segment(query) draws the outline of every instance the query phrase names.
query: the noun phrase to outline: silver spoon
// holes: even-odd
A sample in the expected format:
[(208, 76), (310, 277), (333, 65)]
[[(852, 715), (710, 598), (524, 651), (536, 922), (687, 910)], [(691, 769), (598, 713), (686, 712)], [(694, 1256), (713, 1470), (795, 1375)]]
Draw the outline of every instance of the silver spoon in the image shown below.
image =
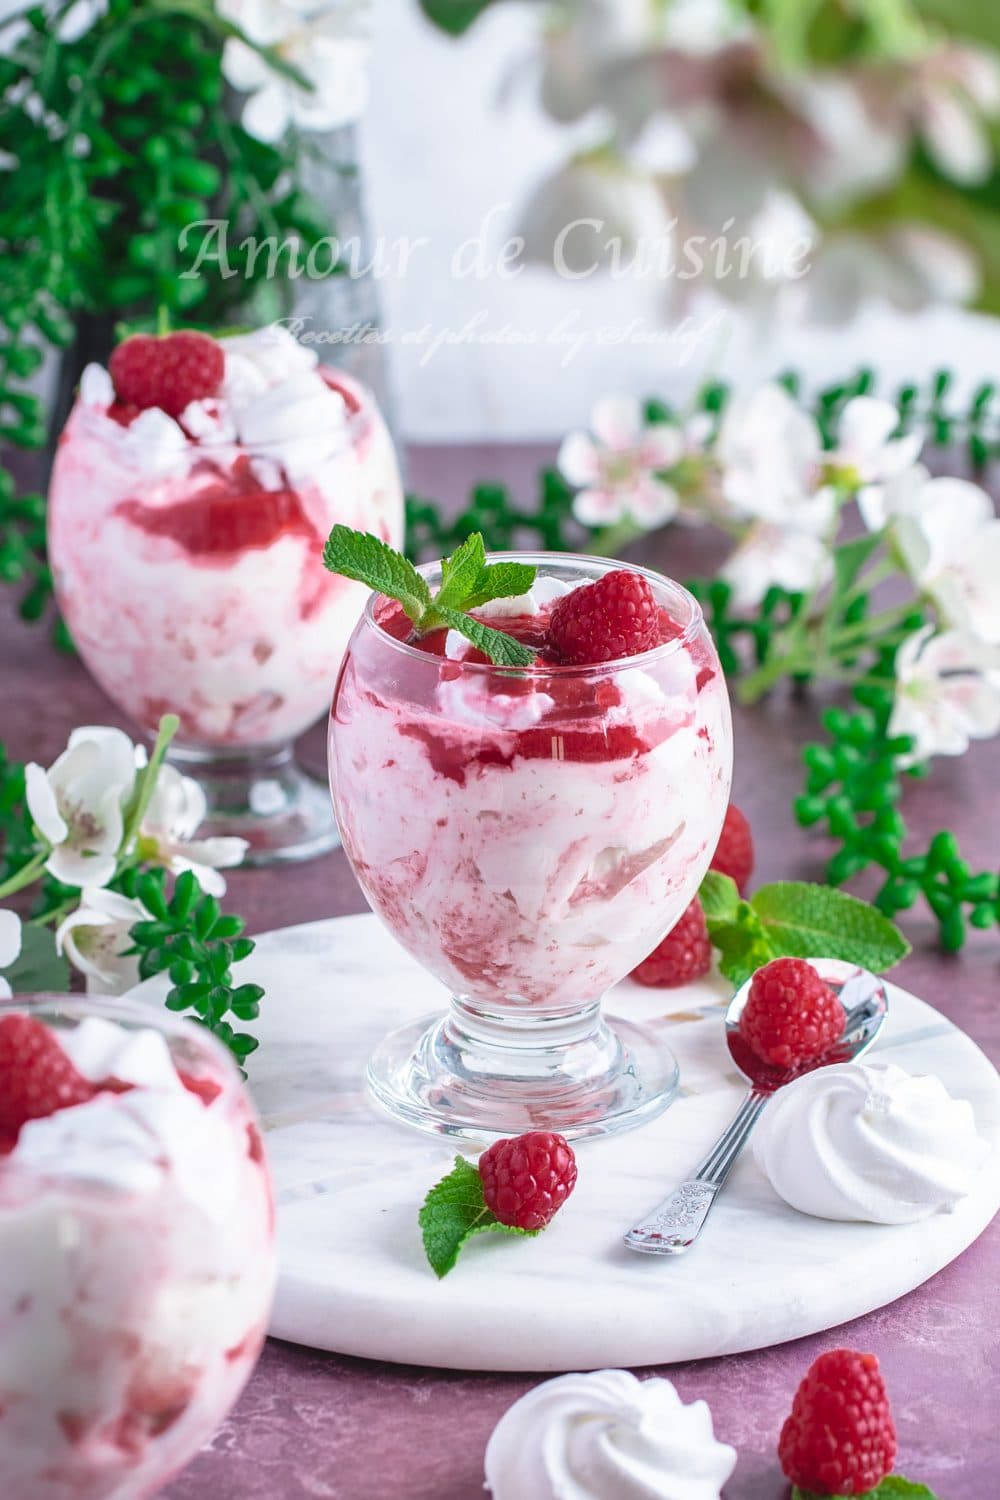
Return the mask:
[(632, 1250), (651, 1255), (677, 1255), (686, 1252), (697, 1239), (710, 1210), (771, 1095), (793, 1079), (818, 1068), (857, 1059), (872, 1045), (886, 1016), (888, 1003), (884, 985), (873, 973), (838, 959), (809, 960), (838, 996), (847, 1013), (843, 1038), (819, 1058), (790, 1071), (764, 1063), (748, 1048), (739, 1031), (739, 1019), (749, 994), (750, 979), (737, 991), (725, 1014), (726, 1037), (731, 1057), (751, 1087), (737, 1114), (691, 1177), (675, 1189), (671, 1195), (626, 1235), (623, 1243)]

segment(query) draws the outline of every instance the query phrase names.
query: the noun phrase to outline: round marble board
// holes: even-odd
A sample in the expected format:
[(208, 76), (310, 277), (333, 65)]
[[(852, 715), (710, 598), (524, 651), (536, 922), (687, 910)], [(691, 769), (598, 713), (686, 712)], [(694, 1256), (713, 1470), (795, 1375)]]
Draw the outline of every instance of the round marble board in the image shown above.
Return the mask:
[[(741, 1085), (725, 1046), (721, 1016), (731, 988), (713, 978), (680, 990), (651, 990), (626, 982), (612, 995), (608, 1011), (658, 1024), (681, 1064), (681, 1090), (671, 1109), (650, 1124), (616, 1138), (578, 1143), (579, 1180), (571, 1200), (543, 1234), (529, 1241), (482, 1235), (465, 1248), (456, 1268), (439, 1283), (424, 1258), (416, 1215), (425, 1193), (453, 1164), (455, 1144), (394, 1123), (366, 1096), (365, 1061), (379, 1038), (395, 1025), (443, 1007), (443, 990), (410, 959), (374, 917), (365, 915), (309, 924), (263, 935), (240, 976), (266, 986), (250, 1083), (265, 1125), (276, 1188), (281, 1268), (271, 1334), (313, 1347), (382, 1360), (473, 1370), (553, 1371), (668, 1363), (759, 1348), (835, 1326), (898, 1298), (933, 1275), (975, 1240), (1000, 1206), (1000, 1180), (993, 1164), (956, 1212), (900, 1228), (838, 1223), (802, 1216), (779, 1201), (747, 1152), (735, 1169), (696, 1248), (681, 1258), (647, 1258), (624, 1249), (622, 1234), (694, 1167), (741, 1101)], [(939, 1076), (951, 1092), (971, 1100), (981, 1132), (1000, 1145), (1000, 1077), (970, 1039), (927, 1004), (891, 985), (889, 1017), (870, 1057)], [(139, 989), (153, 999), (166, 985), (155, 979)]]

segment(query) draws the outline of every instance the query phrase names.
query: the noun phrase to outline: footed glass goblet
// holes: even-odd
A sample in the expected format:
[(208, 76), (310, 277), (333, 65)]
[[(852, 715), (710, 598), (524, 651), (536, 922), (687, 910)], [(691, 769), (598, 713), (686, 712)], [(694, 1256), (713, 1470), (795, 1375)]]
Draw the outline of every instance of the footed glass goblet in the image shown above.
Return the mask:
[[(713, 853), (728, 803), (732, 758), (730, 710), (723, 674), (697, 602), (680, 586), (652, 572), (642, 571), (660, 606), (663, 642), (645, 653), (593, 666), (496, 667), (444, 632), (414, 642), (398, 604), (373, 595), (348, 647), (332, 708), (329, 757), (334, 803), (346, 852), (372, 907), (402, 944), (453, 995), (447, 1013), (403, 1028), (386, 1038), (370, 1060), (369, 1085), (380, 1102), (397, 1117), (429, 1131), (475, 1140), (548, 1127), (572, 1137), (608, 1134), (637, 1124), (666, 1108), (677, 1088), (676, 1062), (656, 1034), (640, 1025), (602, 1017), (602, 997), (652, 950), (692, 900)], [(561, 555), (508, 554), (539, 569), (523, 615), (512, 617), (510, 600), (490, 623), (539, 645), (551, 600), (619, 565), (607, 560)], [(423, 570), (433, 589), (441, 576), (436, 565)]]

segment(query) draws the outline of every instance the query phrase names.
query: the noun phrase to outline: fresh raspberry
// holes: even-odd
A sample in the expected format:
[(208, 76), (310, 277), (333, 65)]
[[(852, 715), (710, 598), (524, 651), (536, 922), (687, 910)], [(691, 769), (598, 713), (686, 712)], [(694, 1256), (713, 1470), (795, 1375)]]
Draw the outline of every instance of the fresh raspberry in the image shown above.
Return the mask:
[(661, 631), (658, 605), (648, 582), (639, 574), (625, 570), (616, 570), (606, 574), (593, 583), (576, 588), (557, 601), (550, 616), (548, 638), (550, 647), (563, 664), (594, 664), (632, 656), (650, 649), (660, 643)]
[(783, 957), (771, 961), (754, 973), (748, 999), (740, 1018), (739, 1027), (742, 1037), (759, 1059), (773, 1066), (786, 1069), (821, 1056), (843, 1035), (846, 1014), (838, 998), (808, 962), (799, 958)]
[(94, 1095), (94, 1085), (80, 1074), (51, 1031), (38, 1019), (22, 1014), (11, 1014), (0, 1019), (0, 1137), (16, 1136), (24, 1123), (32, 1119), (48, 1116), (59, 1110), (85, 1102)]
[(794, 1396), (791, 1415), (785, 1420), (779, 1440), (779, 1456), (783, 1472), (793, 1484), (813, 1493), (857, 1497), (877, 1487), (893, 1468), (897, 1447), (895, 1429), (876, 1355), (839, 1348), (820, 1355), (811, 1366)]
[(699, 899), (695, 897), (676, 924), (647, 958), (632, 971), (632, 977), (644, 985), (656, 987), (673, 987), (685, 984), (703, 976), (711, 968), (712, 950), (703, 909)]
[(156, 407), (177, 418), (190, 402), (214, 396), (220, 388), (225, 373), (225, 357), (221, 346), (206, 334), (195, 331), (182, 331), (161, 337), (139, 334), (129, 337), (112, 352), (109, 370), (119, 404), (143, 409)]
[(754, 846), (749, 821), (739, 808), (730, 802), (719, 839), (711, 861), (711, 868), (732, 878), (742, 894), (745, 890), (754, 869)]
[(533, 1131), (515, 1138), (499, 1140), (481, 1155), (478, 1163), (486, 1205), (501, 1223), (526, 1230), (538, 1230), (547, 1225), (573, 1189), (578, 1174), (574, 1153), (563, 1136), (555, 1132)]

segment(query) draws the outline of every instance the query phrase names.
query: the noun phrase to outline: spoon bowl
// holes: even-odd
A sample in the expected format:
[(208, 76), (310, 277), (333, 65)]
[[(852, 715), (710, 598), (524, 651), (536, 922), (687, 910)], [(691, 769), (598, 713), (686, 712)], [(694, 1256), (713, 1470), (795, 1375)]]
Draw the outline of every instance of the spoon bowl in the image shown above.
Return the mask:
[(779, 1068), (760, 1059), (747, 1044), (740, 1031), (740, 1018), (748, 1000), (752, 979), (748, 979), (735, 994), (726, 1011), (725, 1026), (727, 1045), (735, 1065), (756, 1093), (770, 1095), (789, 1082), (819, 1068), (855, 1060), (868, 1050), (878, 1035), (888, 1010), (888, 1001), (883, 981), (867, 970), (843, 960), (821, 958), (807, 960), (841, 1002), (846, 1013), (844, 1033), (834, 1045), (818, 1056), (788, 1069)]
[(678, 1186), (670, 1196), (624, 1237), (627, 1248), (648, 1255), (674, 1256), (686, 1252), (696, 1240), (716, 1198), (770, 1098), (783, 1086), (816, 1069), (857, 1059), (875, 1042), (889, 1008), (883, 981), (867, 970), (842, 960), (821, 958), (807, 960), (838, 998), (845, 1011), (844, 1032), (835, 1044), (818, 1056), (787, 1070), (771, 1065), (756, 1056), (742, 1036), (739, 1022), (749, 996), (752, 980), (747, 980), (730, 1002), (724, 1021), (729, 1054), (750, 1088), (734, 1119), (689, 1179)]

